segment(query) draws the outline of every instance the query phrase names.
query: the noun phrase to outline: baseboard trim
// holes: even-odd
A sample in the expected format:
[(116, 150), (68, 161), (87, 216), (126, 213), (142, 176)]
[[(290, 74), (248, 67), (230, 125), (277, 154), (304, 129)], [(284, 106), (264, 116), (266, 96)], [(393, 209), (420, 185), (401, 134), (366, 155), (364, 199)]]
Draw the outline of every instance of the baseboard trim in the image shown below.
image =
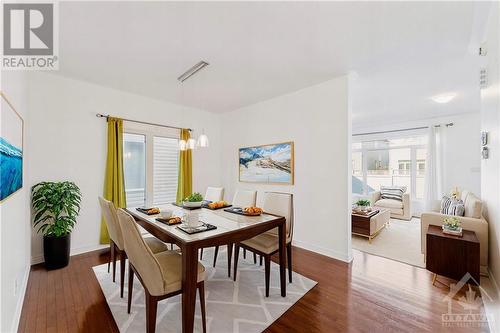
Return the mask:
[(24, 301), (26, 295), (28, 280), (29, 279), (30, 267), (31, 266), (27, 265), (24, 274), (23, 278), (22, 285), (19, 291), (19, 297), (17, 302), (13, 320), (11, 327), (11, 332), (17, 332), (20, 321), (21, 314)]
[(489, 267), (488, 266), (487, 272), (490, 280), (495, 290), (497, 296), (499, 300), (500, 298), (500, 289), (494, 276)]
[[(76, 248), (70, 250), (70, 256), (73, 256), (85, 253), (103, 249), (109, 247), (109, 245), (95, 245), (91, 246), (88, 246)], [(39, 264), (44, 262), (44, 258), (43, 254), (39, 254), (31, 257), (31, 265), (34, 265)]]
[(298, 240), (293, 240), (292, 245), (297, 247), (317, 253), (338, 260), (348, 263), (352, 262), (353, 258), (352, 253), (350, 255), (334, 250), (319, 246)]

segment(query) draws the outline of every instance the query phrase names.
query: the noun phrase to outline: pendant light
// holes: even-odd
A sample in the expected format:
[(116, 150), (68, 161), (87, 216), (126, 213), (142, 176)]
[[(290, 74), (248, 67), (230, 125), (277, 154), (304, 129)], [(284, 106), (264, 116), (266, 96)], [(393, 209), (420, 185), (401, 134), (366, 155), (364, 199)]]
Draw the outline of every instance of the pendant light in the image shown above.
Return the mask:
[[(207, 136), (202, 129), (202, 133), (197, 139), (193, 138), (187, 140), (179, 140), (179, 149), (182, 151), (189, 150), (193, 150), (197, 147), (201, 147), (204, 148), (209, 146), (209, 141)], [(202, 69), (209, 65), (209, 63), (202, 60), (193, 66), (185, 72), (176, 79), (181, 83), (181, 95), (182, 102), (184, 99), (184, 87), (185, 81), (192, 77), (196, 74)]]
[(198, 137), (197, 144), (200, 148), (201, 147), (205, 148), (209, 146), (209, 141), (207, 135), (205, 135), (204, 130), (202, 130), (202, 134)]

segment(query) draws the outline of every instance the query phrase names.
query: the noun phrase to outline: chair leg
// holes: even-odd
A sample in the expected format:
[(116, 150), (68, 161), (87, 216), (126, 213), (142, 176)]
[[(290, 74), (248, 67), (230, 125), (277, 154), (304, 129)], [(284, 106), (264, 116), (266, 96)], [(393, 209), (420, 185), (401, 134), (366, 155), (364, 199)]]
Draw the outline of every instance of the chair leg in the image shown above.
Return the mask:
[(246, 249), (243, 249), (243, 258), (246, 259)]
[(128, 285), (128, 298), (127, 313), (131, 314), (130, 313), (131, 311), (131, 305), (133, 290), (133, 286), (134, 272), (129, 262), (129, 266)]
[(110, 242), (109, 254), (108, 267), (107, 272), (110, 273), (110, 269), (112, 258), (112, 251), (113, 253), (112, 247), (113, 249), (112, 244), (111, 239)]
[(115, 282), (116, 268), (116, 256), (117, 252), (116, 250), (116, 246), (113, 241), (112, 244), (112, 262), (113, 278), (113, 282)]
[(230, 277), (231, 271), (231, 264), (233, 248), (233, 244), (231, 243), (227, 245), (228, 250), (227, 248), (228, 264), (228, 277)]
[(289, 283), (292, 283), (292, 247), (290, 242), (288, 245), (287, 243), (287, 264), (289, 276)]
[(200, 251), (200, 260), (203, 260), (203, 248), (201, 248)]
[(218, 256), (219, 246), (215, 246), (215, 249), (213, 261), (213, 267), (217, 266), (216, 265), (217, 258)]
[(198, 288), (200, 300), (201, 311), (202, 319), (202, 323), (203, 333), (206, 333), (206, 316), (205, 301), (204, 282), (205, 281), (203, 281), (198, 284)]
[(237, 273), (237, 267), (238, 263), (239, 253), (240, 248), (239, 243), (235, 243), (234, 248), (235, 253), (234, 254), (234, 267), (233, 276), (233, 280), (236, 281)]
[(125, 271), (126, 259), (127, 257), (125, 251), (122, 251), (120, 254), (120, 297), (123, 298), (124, 289)]
[(257, 258), (256, 253), (253, 253), (254, 264), (258, 263), (257, 262)]
[(174, 248), (174, 244), (172, 243), (170, 243), (170, 250), (173, 250)]
[(269, 297), (269, 292), (270, 274), (270, 256), (265, 256), (264, 260), (265, 262), (265, 283), (266, 297)]
[(263, 262), (263, 258), (260, 254), (259, 259), (259, 265), (262, 266)]
[(157, 306), (158, 300), (155, 296), (150, 295), (148, 291), (146, 290), (145, 289), (146, 309), (146, 333), (155, 333), (156, 323)]

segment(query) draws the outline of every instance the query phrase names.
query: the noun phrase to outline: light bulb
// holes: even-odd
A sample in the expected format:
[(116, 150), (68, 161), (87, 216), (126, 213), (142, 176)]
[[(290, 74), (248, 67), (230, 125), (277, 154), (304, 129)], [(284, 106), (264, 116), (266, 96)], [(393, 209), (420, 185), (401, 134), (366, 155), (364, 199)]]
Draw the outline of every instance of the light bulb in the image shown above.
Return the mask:
[(187, 149), (195, 149), (196, 144), (196, 140), (192, 138), (188, 139), (186, 146)]
[(185, 140), (179, 140), (179, 148), (181, 151), (185, 151), (187, 147), (187, 144)]

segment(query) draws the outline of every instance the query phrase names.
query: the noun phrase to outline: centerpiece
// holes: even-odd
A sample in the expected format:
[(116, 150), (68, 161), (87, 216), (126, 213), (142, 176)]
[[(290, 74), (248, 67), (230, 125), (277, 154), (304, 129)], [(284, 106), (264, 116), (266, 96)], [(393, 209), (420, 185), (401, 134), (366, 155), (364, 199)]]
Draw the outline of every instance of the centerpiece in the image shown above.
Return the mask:
[(462, 236), (462, 232), (461, 223), (459, 219), (455, 217), (447, 217), (443, 219), (443, 223), (442, 227), (443, 233), (444, 233), (457, 236)]
[(355, 211), (360, 212), (367, 212), (371, 211), (370, 202), (369, 200), (363, 199), (359, 199), (355, 204)]
[(201, 207), (201, 206), (203, 202), (203, 197), (200, 193), (196, 192), (192, 194), (184, 199), (182, 204), (183, 204), (184, 207)]

